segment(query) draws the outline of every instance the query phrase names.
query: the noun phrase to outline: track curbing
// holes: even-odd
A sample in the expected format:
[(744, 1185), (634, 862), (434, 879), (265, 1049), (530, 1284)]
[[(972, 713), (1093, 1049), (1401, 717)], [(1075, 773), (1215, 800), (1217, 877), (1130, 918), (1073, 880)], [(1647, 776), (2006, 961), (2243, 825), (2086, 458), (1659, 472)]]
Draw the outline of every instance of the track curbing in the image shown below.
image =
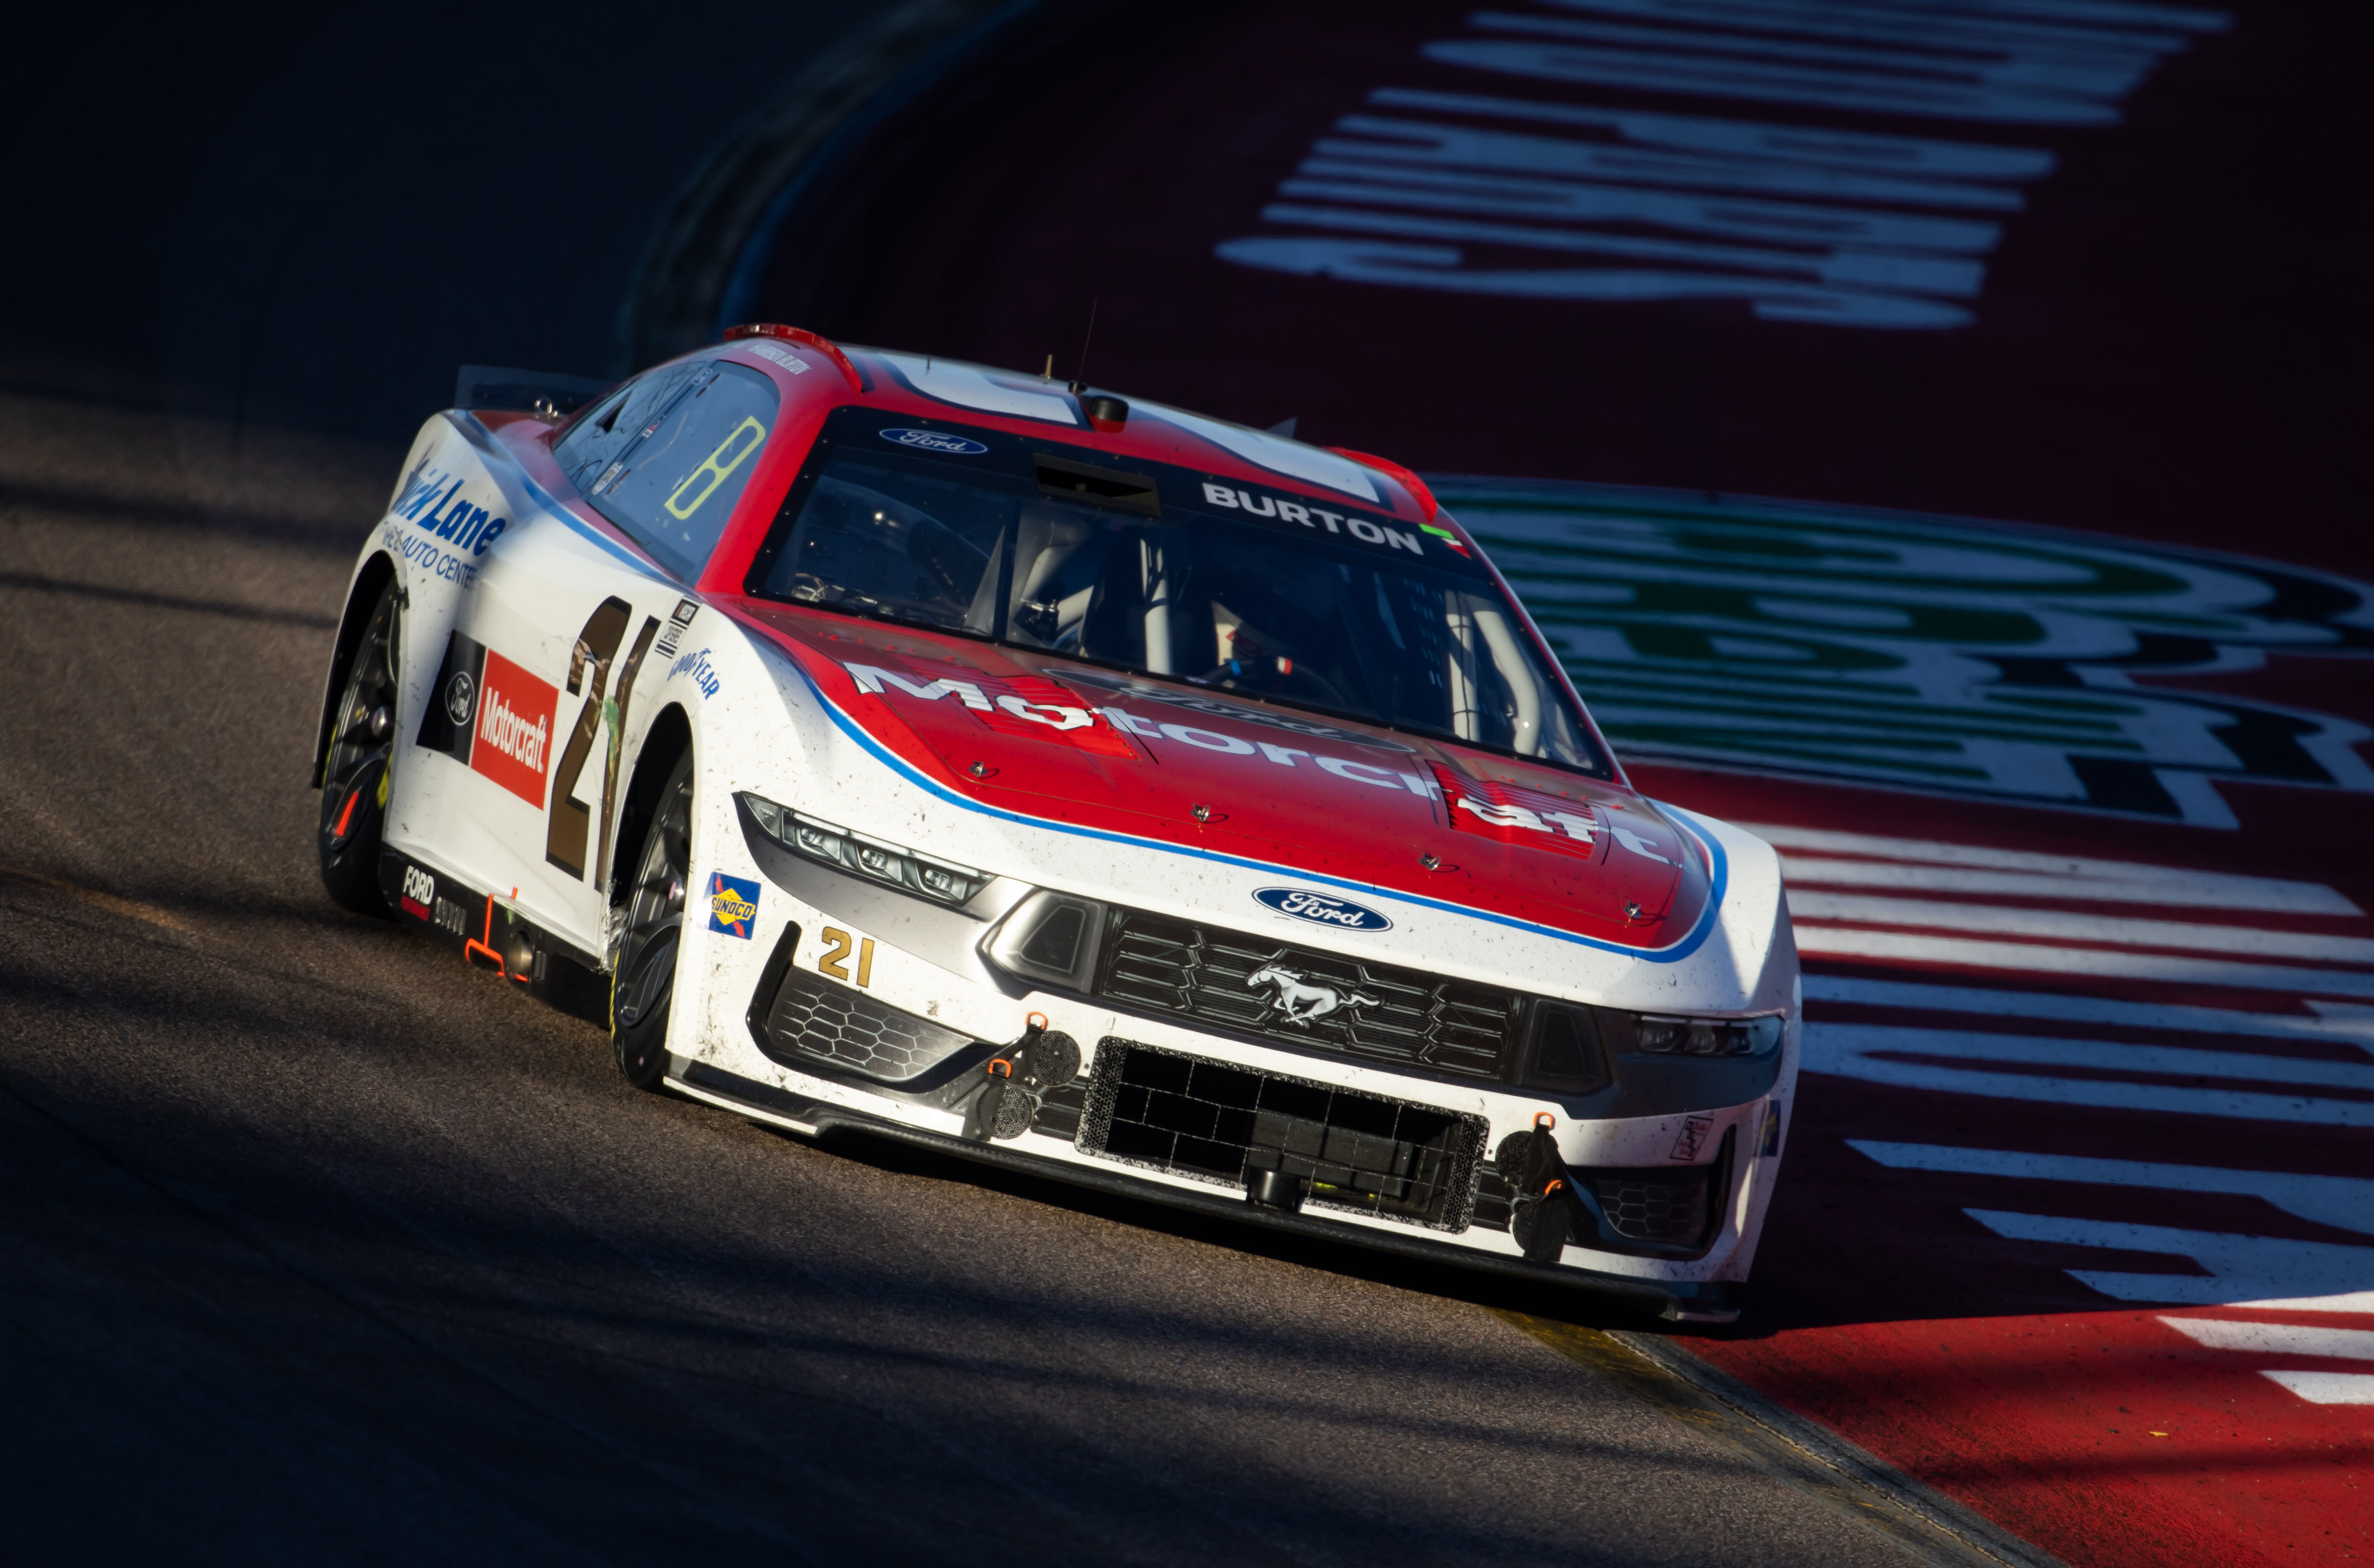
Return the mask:
[(1742, 1453), (1768, 1473), (1888, 1539), (1919, 1562), (1939, 1568), (2067, 1568), (2061, 1560), (2011, 1535), (1963, 1505), (1930, 1489), (1853, 1444), (1780, 1406), (1680, 1346), (1660, 1336), (1569, 1324), (1509, 1310), (1490, 1309), (1504, 1320), (1675, 1420)]

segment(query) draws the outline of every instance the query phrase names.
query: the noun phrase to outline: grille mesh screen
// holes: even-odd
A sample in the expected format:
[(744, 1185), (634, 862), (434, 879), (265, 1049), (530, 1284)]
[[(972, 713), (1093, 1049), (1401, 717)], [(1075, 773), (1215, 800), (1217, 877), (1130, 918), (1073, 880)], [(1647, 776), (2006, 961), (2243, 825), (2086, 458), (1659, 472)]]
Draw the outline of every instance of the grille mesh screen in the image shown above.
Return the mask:
[(1309, 1205), (1372, 1214), (1448, 1231), (1463, 1230), (1469, 1222), (1485, 1123), (1478, 1118), (1259, 1072), (1108, 1037), (1098, 1049), (1076, 1145), (1081, 1151), (1222, 1185), (1242, 1186), (1248, 1168), (1283, 1170), (1306, 1181)]
[(893, 1084), (904, 1084), (919, 1078), (972, 1043), (970, 1037), (879, 1002), (864, 994), (792, 969), (786, 973), (766, 1022), (767, 1054), (787, 1066), (801, 1067), (819, 1063)]

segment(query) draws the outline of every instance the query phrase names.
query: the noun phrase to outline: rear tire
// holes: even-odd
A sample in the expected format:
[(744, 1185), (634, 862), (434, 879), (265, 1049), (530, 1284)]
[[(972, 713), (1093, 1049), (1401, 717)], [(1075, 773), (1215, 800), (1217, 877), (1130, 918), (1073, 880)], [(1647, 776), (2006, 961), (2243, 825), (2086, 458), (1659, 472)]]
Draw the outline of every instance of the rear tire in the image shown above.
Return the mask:
[(611, 1020), (615, 1059), (622, 1076), (640, 1089), (656, 1089), (665, 1075), (669, 1060), (665, 1043), (690, 876), (689, 839), (693, 799), (692, 758), (688, 751), (676, 763), (660, 793), (628, 893), (623, 935), (613, 968)]
[(395, 585), (391, 582), (375, 603), (349, 666), (347, 681), (335, 712), (324, 771), (316, 847), (324, 886), (335, 902), (352, 912), (382, 918), (394, 917), (377, 878), (395, 733), (398, 610)]

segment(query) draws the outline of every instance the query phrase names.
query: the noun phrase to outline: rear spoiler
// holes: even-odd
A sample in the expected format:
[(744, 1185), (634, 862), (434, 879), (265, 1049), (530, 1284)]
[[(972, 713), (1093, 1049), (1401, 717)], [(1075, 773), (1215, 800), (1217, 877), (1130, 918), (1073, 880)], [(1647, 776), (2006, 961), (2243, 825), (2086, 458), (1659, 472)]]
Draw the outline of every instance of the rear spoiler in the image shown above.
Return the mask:
[(453, 407), (464, 410), (493, 409), (527, 411), (551, 421), (559, 419), (610, 390), (617, 383), (575, 376), (502, 367), (463, 365), (458, 371)]

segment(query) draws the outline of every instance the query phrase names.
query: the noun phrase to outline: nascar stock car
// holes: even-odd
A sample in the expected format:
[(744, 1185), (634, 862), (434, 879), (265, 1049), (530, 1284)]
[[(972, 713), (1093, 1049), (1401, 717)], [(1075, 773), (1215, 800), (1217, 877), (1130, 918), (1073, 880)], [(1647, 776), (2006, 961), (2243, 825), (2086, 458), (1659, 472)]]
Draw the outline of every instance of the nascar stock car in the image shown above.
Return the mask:
[(1735, 1317), (1778, 1169), (1799, 1048), (1797, 966), (1775, 854), (1751, 834), (1636, 794), (1534, 625), (1475, 542), (1405, 468), (1087, 387), (757, 325), (641, 374), (574, 409), (451, 410), (427, 421), (356, 566), (328, 676), (316, 755), (323, 880), (341, 904), (418, 926), (496, 976), (605, 1014), (623, 1074), (805, 1136), (854, 1129), (1331, 1240), (1610, 1291), (1677, 1319)]

